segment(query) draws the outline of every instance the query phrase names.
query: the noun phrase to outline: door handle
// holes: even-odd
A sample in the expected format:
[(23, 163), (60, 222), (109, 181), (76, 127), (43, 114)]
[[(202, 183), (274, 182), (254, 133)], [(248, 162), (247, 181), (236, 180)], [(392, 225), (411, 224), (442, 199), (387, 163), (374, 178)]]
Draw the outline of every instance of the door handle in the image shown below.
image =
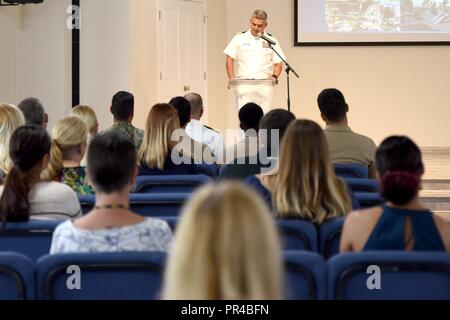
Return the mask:
[(183, 90), (186, 92), (190, 90), (190, 87), (186, 85), (185, 84)]

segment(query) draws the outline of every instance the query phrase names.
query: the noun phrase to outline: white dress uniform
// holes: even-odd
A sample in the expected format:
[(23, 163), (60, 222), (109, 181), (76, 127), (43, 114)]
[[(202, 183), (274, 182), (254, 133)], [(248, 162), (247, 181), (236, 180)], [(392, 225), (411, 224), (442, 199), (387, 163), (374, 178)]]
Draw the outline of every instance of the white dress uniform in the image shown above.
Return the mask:
[(213, 152), (216, 157), (221, 156), (224, 150), (224, 142), (222, 137), (220, 133), (203, 125), (200, 121), (195, 119), (191, 119), (191, 120), (186, 127), (186, 131), (189, 136), (194, 140), (203, 144), (207, 145)]
[[(235, 35), (224, 51), (224, 53), (228, 56), (234, 59), (237, 64), (237, 72), (236, 77), (239, 79), (269, 79), (273, 75), (274, 65), (283, 61), (280, 58), (269, 46), (268, 42), (258, 37), (253, 36), (250, 29), (246, 32)], [(265, 113), (271, 108), (273, 93), (273, 85), (267, 84), (248, 84), (236, 86), (236, 91), (237, 105), (239, 109), (248, 102), (254, 102), (263, 108)], [(285, 56), (281, 48), (277, 39), (265, 33), (264, 35), (275, 42), (274, 48), (285, 60)]]

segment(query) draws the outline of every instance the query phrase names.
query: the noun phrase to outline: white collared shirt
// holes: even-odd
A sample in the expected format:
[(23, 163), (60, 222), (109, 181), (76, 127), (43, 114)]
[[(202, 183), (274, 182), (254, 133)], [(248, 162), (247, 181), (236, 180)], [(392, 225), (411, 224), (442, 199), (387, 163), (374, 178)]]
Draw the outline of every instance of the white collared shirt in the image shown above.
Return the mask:
[(189, 136), (194, 140), (198, 142), (202, 143), (206, 145), (213, 151), (215, 156), (221, 155), (224, 149), (224, 142), (221, 134), (215, 131), (204, 126), (200, 121), (195, 119), (191, 119), (191, 120), (186, 127), (186, 131)]
[[(282, 62), (280, 58), (269, 46), (267, 42), (259, 37), (252, 36), (250, 29), (247, 32), (235, 35), (224, 51), (225, 54), (234, 59), (237, 63), (238, 68), (236, 76), (237, 78), (246, 79), (269, 79), (273, 73), (274, 64)], [(275, 42), (274, 48), (285, 60), (285, 56), (279, 44), (278, 40), (264, 32), (265, 36)]]

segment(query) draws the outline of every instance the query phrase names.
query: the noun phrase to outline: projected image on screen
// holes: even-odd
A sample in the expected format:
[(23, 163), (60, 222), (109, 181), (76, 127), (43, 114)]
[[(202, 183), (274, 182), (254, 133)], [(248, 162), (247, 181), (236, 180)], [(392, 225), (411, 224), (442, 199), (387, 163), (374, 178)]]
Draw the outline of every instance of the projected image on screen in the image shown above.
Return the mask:
[(326, 20), (329, 32), (373, 31), (396, 31), (400, 30), (401, 22), (400, 9), (400, 5), (399, 1), (365, 1), (365, 2), (354, 0), (340, 1), (326, 0)]
[(297, 43), (332, 42), (450, 42), (450, 0), (297, 0)]

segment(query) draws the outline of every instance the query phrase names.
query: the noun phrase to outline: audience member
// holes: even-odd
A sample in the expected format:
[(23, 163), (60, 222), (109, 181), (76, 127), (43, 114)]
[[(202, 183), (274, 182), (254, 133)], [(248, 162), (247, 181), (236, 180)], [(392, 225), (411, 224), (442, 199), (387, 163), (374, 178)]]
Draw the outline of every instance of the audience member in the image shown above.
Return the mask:
[(325, 132), (330, 150), (331, 161), (334, 163), (341, 163), (360, 164), (368, 167), (370, 178), (376, 178), (376, 168), (374, 162), (376, 146), (372, 139), (354, 132), (351, 129), (348, 125), (348, 120), (347, 115), (349, 108), (342, 93), (336, 89), (325, 89), (319, 95), (317, 99), (322, 118), (326, 124)]
[(156, 104), (150, 111), (147, 119), (145, 133), (142, 145), (138, 153), (138, 159), (140, 166), (139, 175), (176, 174), (198, 174), (198, 169), (196, 165), (192, 163), (192, 159), (180, 154), (175, 148), (178, 142), (172, 139), (174, 132), (180, 128), (178, 113), (174, 107), (168, 104)]
[(229, 163), (233, 161), (238, 158), (252, 157), (257, 155), (258, 151), (258, 139), (259, 123), (264, 114), (261, 107), (254, 103), (247, 103), (240, 109), (238, 114), (240, 123), (240, 128), (244, 134), (243, 139), (236, 144), (227, 148), (225, 152), (225, 163)]
[(0, 212), (2, 221), (27, 221), (30, 217), (36, 219), (50, 219), (54, 220), (75, 218), (81, 215), (80, 205), (77, 196), (73, 190), (64, 184), (57, 182), (40, 182), (40, 175), (43, 169), (47, 166), (51, 144), (50, 138), (44, 127), (33, 125), (27, 125), (17, 128), (11, 137), (9, 148), (10, 157), (13, 165), (6, 178), (4, 186), (0, 186)]
[(252, 300), (281, 299), (282, 271), (281, 249), (276, 228), (267, 208), (254, 192), (239, 184), (225, 183), (221, 184), (205, 186), (194, 195), (185, 208), (176, 232), (173, 248), (171, 250), (165, 275), (165, 286), (163, 295), (165, 299), (202, 300)]
[[(220, 179), (232, 179), (243, 180), (249, 176), (259, 174), (264, 170), (269, 170), (274, 166), (275, 166), (279, 156), (279, 145), (287, 127), (295, 118), (294, 114), (284, 109), (274, 109), (264, 115), (260, 122), (259, 129), (259, 143), (260, 147), (257, 155), (251, 157), (239, 158), (230, 163), (224, 165), (220, 172)], [(272, 143), (278, 144), (272, 148)], [(278, 139), (272, 140), (273, 137), (278, 137)]]
[(22, 111), (25, 118), (26, 124), (40, 125), (47, 128), (48, 120), (48, 115), (45, 110), (40, 100), (35, 98), (31, 97), (25, 99), (19, 103), (18, 108)]
[(42, 176), (45, 181), (59, 181), (68, 185), (76, 192), (81, 195), (88, 195), (94, 193), (86, 177), (86, 168), (80, 165), (87, 148), (87, 128), (84, 122), (79, 117), (71, 116), (62, 119), (56, 124), (52, 130), (52, 141), (51, 154), (49, 164)]
[(116, 131), (126, 135), (131, 139), (135, 146), (135, 150), (139, 150), (144, 134), (143, 130), (136, 128), (132, 125), (132, 121), (134, 116), (134, 97), (130, 92), (120, 91), (113, 96), (112, 103), (110, 110), (114, 117), (114, 123), (110, 130)]
[[(88, 146), (93, 137), (98, 133), (99, 125), (95, 111), (89, 106), (83, 105), (79, 105), (71, 109), (70, 115), (78, 117), (86, 124), (88, 130), (87, 141)], [(86, 152), (81, 162), (82, 167), (87, 165), (86, 157), (88, 157)]]
[(203, 99), (199, 94), (195, 93), (190, 93), (184, 96), (184, 97), (189, 103), (191, 107), (191, 121), (187, 124), (186, 129), (187, 134), (194, 140), (198, 142), (202, 143), (208, 146), (213, 152), (216, 158), (222, 157), (224, 150), (224, 142), (222, 136), (219, 132), (212, 128), (201, 123), (201, 119), (203, 115), (204, 110)]
[(169, 104), (173, 106), (176, 110), (179, 116), (180, 130), (177, 131), (177, 135), (179, 139), (179, 143), (176, 144), (175, 149), (185, 156), (191, 158), (195, 164), (208, 163), (215, 163), (215, 158), (214, 153), (207, 145), (192, 139), (186, 132), (186, 127), (191, 120), (191, 107), (187, 99), (180, 96), (179, 97), (175, 97), (170, 100)]
[(279, 162), (279, 170), (275, 170), (266, 175), (251, 176), (246, 179), (247, 183), (257, 189), (268, 203), (273, 205), (277, 218), (297, 218), (307, 220), (319, 225), (327, 220), (345, 215), (351, 211), (351, 203), (348, 191), (344, 182), (335, 175), (329, 156), (325, 135), (319, 125), (309, 120), (296, 120), (289, 125), (281, 143), (281, 150)]
[(137, 172), (137, 160), (134, 144), (122, 134), (112, 131), (97, 136), (92, 140), (88, 152), (88, 175), (95, 189), (96, 201), (94, 209), (78, 220), (65, 222), (57, 227), (54, 232), (50, 253), (87, 252), (147, 251), (167, 251), (172, 238), (172, 233), (167, 223), (163, 220), (151, 218), (145, 218), (134, 213), (129, 210), (129, 193), (133, 186)]
[(352, 212), (345, 220), (340, 246), (340, 252), (346, 252), (376, 250), (450, 251), (450, 222), (434, 214), (421, 203), (418, 196), (424, 168), (420, 150), (414, 142), (405, 136), (391, 136), (384, 140), (379, 147), (376, 156), (376, 162), (381, 181), (381, 193), (386, 201), (385, 205), (368, 209)]
[(0, 104), (0, 175), (2, 179), (4, 178), (9, 171), (12, 165), (9, 155), (9, 146), (10, 138), (13, 133), (15, 129), (25, 124), (24, 116), (21, 110), (14, 106), (7, 104)]

